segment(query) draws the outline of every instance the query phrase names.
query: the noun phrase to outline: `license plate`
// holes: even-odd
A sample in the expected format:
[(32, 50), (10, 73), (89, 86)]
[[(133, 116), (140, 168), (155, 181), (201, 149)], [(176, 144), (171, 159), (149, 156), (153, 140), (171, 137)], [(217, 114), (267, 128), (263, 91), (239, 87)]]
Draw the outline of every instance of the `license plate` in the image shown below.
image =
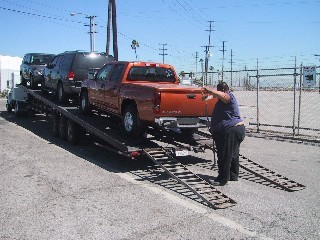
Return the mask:
[(178, 150), (175, 152), (176, 156), (188, 156), (189, 154), (188, 150)]

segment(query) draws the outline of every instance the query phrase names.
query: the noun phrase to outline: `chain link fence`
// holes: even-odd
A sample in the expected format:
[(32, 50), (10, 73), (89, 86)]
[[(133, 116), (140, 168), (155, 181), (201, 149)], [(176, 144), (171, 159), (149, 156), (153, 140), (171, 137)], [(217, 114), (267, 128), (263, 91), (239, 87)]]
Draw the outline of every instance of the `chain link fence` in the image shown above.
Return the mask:
[[(302, 66), (292, 68), (256, 69), (251, 70), (247, 69), (239, 71), (226, 71), (222, 74), (221, 72), (208, 72), (207, 79), (204, 84), (216, 87), (218, 82), (222, 80), (228, 83), (239, 103), (241, 114), (246, 122), (249, 129), (258, 131), (270, 131), (293, 136), (304, 135), (319, 140), (320, 136), (320, 73), (316, 74), (315, 85), (308, 87), (304, 86), (303, 81), (303, 71), (304, 67)], [(319, 73), (320, 67), (314, 67)]]

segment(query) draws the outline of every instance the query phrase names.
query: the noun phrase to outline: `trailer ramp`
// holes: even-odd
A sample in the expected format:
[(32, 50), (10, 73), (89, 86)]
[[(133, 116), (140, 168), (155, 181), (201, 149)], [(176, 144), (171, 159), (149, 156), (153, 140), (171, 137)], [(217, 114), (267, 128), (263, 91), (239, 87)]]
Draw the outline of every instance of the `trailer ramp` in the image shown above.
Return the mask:
[(162, 148), (145, 148), (144, 151), (148, 157), (162, 168), (167, 173), (180, 183), (186, 187), (206, 203), (211, 207), (215, 209), (222, 209), (234, 206), (236, 203), (235, 201), (219, 191), (210, 184), (189, 170), (182, 164), (166, 152), (166, 150)]
[[(244, 156), (240, 154), (239, 153), (240, 158), (239, 161), (240, 167), (247, 171), (264, 180), (284, 190), (292, 192), (293, 191), (297, 191), (301, 190), (305, 188), (305, 186), (277, 173), (263, 166), (258, 164)], [(209, 137), (211, 135), (201, 131), (198, 131), (197, 134), (198, 134), (205, 137)], [(214, 147), (212, 150), (215, 151)]]
[(240, 154), (240, 166), (247, 171), (257, 176), (258, 176), (264, 180), (269, 182), (279, 187), (284, 190), (292, 192), (293, 191), (297, 191), (301, 190), (305, 188), (305, 186), (301, 184), (287, 178), (275, 172), (260, 165), (256, 163), (244, 156)]

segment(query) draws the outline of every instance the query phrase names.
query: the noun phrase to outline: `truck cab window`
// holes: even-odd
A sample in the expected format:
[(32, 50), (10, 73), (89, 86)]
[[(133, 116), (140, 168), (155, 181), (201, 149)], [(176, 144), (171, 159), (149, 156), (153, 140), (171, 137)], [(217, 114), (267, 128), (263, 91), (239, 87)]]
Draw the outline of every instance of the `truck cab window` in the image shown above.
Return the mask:
[(122, 73), (124, 69), (124, 65), (118, 65), (120, 64), (116, 65), (115, 66), (110, 79), (110, 82), (120, 82), (121, 80)]
[(100, 81), (105, 81), (109, 78), (112, 68), (113, 70), (113, 65), (110, 64), (105, 66), (98, 72), (96, 79)]

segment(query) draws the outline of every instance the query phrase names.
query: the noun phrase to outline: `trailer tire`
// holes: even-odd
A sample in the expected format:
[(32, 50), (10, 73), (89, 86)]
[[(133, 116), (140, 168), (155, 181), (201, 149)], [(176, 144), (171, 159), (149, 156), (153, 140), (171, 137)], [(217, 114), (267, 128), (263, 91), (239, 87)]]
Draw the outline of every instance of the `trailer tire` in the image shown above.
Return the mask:
[(82, 90), (84, 91), (81, 91), (80, 98), (80, 108), (81, 112), (85, 115), (90, 115), (88, 114), (92, 113), (91, 108), (88, 97), (88, 92), (86, 90)]
[(54, 137), (59, 137), (59, 118), (60, 118), (58, 114), (53, 114), (52, 117), (52, 132)]
[(61, 116), (59, 120), (59, 137), (64, 140), (68, 139), (67, 138), (67, 118), (62, 116)]
[(70, 144), (75, 145), (79, 143), (81, 136), (81, 131), (82, 131), (80, 127), (74, 122), (70, 119), (67, 122), (66, 130), (67, 140)]
[(141, 121), (138, 114), (137, 110), (135, 106), (131, 104), (126, 107), (123, 113), (122, 122), (124, 132), (128, 135), (135, 138), (136, 137), (141, 137), (145, 131), (145, 127), (143, 123)]

